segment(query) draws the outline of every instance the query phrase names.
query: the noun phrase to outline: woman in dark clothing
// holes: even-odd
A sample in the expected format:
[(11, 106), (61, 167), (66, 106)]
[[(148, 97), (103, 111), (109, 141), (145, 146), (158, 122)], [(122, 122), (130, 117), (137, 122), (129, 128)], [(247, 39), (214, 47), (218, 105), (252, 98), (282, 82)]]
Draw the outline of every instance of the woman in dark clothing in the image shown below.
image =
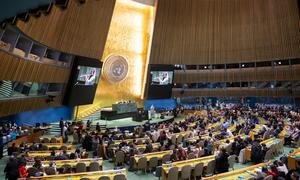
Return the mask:
[(262, 162), (264, 158), (264, 154), (262, 148), (262, 147), (259, 143), (258, 141), (254, 141), (251, 147), (251, 161), (257, 164)]
[(228, 172), (229, 168), (228, 158), (229, 156), (225, 149), (223, 148), (222, 148), (219, 155), (216, 158), (216, 171), (217, 173), (221, 173)]
[(9, 180), (17, 180), (19, 176), (18, 166), (18, 162), (17, 161), (14, 157), (10, 157), (8, 162), (4, 170), (5, 174), (5, 178)]

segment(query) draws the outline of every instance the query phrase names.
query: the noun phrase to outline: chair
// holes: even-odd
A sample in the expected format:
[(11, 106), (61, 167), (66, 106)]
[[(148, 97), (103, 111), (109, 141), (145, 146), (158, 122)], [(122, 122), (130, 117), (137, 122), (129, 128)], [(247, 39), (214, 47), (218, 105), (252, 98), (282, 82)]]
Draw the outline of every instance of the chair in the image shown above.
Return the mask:
[(49, 150), (48, 146), (44, 145), (42, 145), (41, 149), (44, 150)]
[(56, 173), (55, 169), (51, 167), (46, 167), (45, 169), (45, 173), (48, 175), (55, 175)]
[(97, 162), (91, 162), (89, 166), (89, 170), (90, 172), (93, 171), (99, 171), (100, 170), (99, 163)]
[(175, 149), (175, 145), (173, 144), (172, 144), (169, 149), (172, 150), (174, 150)]
[(196, 157), (194, 153), (191, 153), (188, 155), (188, 159), (195, 159)]
[(201, 177), (203, 173), (204, 163), (200, 163), (196, 164), (196, 165), (194, 169), (193, 175), (196, 180), (198, 178), (196, 177)]
[(140, 138), (137, 142), (137, 145), (142, 145), (143, 144), (143, 140), (141, 139)]
[(139, 152), (144, 153), (145, 149), (145, 148), (142, 147), (138, 149)]
[(178, 171), (178, 167), (172, 167), (169, 169), (168, 176), (167, 180), (178, 180), (178, 176), (179, 172)]
[(190, 179), (191, 175), (192, 168), (191, 165), (186, 165), (182, 167), (181, 172), (181, 179)]
[(43, 138), (42, 143), (50, 143), (50, 140), (47, 138)]
[(118, 151), (116, 152), (115, 165), (117, 165), (121, 163), (123, 165), (125, 158), (125, 153), (122, 151)]
[(118, 174), (114, 176), (113, 180), (126, 180), (126, 176), (123, 174)]
[(63, 174), (71, 173), (72, 171), (72, 166), (68, 164), (64, 164), (63, 166), (62, 164)]
[(273, 180), (273, 176), (271, 175), (269, 175), (265, 177), (264, 180)]
[(246, 161), (245, 152), (245, 148), (241, 150), (239, 154), (239, 163), (244, 164)]
[(86, 164), (84, 163), (77, 163), (76, 166), (76, 173), (86, 172)]
[(156, 157), (152, 157), (151, 159), (150, 157), (149, 163), (149, 167), (150, 171), (156, 167), (158, 166), (158, 158)]
[(234, 169), (234, 164), (236, 161), (236, 155), (232, 155), (228, 157), (229, 169), (231, 168)]
[(100, 176), (98, 180), (110, 180), (110, 177), (108, 176), (101, 176), (101, 178)]
[(210, 176), (214, 174), (215, 170), (215, 166), (216, 162), (215, 160), (211, 160), (213, 161), (209, 161), (207, 167), (205, 174), (206, 176)]
[(171, 155), (169, 154), (165, 154), (164, 156), (163, 154), (162, 161), (163, 165), (164, 164), (169, 161), (170, 161)]
[(32, 141), (35, 143), (41, 143), (41, 142), (40, 138), (36, 138)]
[(176, 144), (176, 137), (177, 136), (173, 135), (172, 134), (171, 139), (172, 144)]
[(61, 145), (61, 150), (67, 150), (68, 149), (67, 146), (63, 145), (62, 147)]
[(57, 139), (54, 137), (52, 137), (50, 141), (50, 143), (57, 143)]
[(145, 174), (146, 173), (147, 165), (147, 158), (146, 157), (142, 157), (140, 158), (139, 159), (137, 165), (137, 171), (140, 170), (144, 170)]
[(35, 176), (36, 173), (40, 171), (38, 169), (34, 167), (31, 167), (27, 169), (27, 171), (30, 177), (33, 176)]
[(266, 160), (271, 160), (272, 158), (272, 153), (271, 149), (267, 151), (264, 158)]
[(182, 142), (183, 138), (184, 137), (180, 134), (177, 138), (177, 143), (180, 144)]

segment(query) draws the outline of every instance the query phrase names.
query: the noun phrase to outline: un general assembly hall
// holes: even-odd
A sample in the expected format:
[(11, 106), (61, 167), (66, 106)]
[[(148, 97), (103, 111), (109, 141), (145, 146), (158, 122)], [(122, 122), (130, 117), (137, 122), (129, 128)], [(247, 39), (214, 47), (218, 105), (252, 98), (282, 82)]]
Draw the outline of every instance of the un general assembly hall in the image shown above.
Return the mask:
[(300, 180), (300, 0), (25, 0), (0, 0), (0, 180)]

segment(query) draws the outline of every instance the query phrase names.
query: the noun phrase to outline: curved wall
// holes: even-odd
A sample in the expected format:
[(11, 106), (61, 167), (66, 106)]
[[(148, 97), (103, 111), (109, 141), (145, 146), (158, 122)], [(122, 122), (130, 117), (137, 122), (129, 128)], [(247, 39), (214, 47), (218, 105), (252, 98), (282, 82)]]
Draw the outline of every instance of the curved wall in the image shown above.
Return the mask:
[(114, 7), (115, 3), (115, 0), (87, 0), (84, 4), (80, 4), (78, 0), (69, 0), (68, 6), (64, 10), (57, 6), (54, 5), (49, 15), (43, 15), (37, 18), (31, 17), (28, 22), (17, 21), (17, 26), (26, 34), (35, 40), (52, 48), (72, 54), (99, 59), (102, 55)]
[(300, 58), (300, 52), (299, 11), (298, 9), (297, 0), (196, 0), (159, 0), (157, 4), (156, 17), (153, 36), (153, 41), (151, 49), (150, 63), (155, 64), (220, 64), (231, 63), (263, 61), (278, 59)]

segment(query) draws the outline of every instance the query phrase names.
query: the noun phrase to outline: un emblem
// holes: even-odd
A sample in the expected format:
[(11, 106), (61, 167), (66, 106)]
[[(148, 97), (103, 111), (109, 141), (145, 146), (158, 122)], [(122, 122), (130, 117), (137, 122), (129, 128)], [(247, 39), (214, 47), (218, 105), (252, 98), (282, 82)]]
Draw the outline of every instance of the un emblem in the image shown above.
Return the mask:
[(127, 77), (128, 71), (128, 64), (127, 60), (123, 57), (119, 55), (112, 55), (107, 58), (104, 64), (104, 75), (105, 79), (111, 83), (118, 83), (122, 81)]

